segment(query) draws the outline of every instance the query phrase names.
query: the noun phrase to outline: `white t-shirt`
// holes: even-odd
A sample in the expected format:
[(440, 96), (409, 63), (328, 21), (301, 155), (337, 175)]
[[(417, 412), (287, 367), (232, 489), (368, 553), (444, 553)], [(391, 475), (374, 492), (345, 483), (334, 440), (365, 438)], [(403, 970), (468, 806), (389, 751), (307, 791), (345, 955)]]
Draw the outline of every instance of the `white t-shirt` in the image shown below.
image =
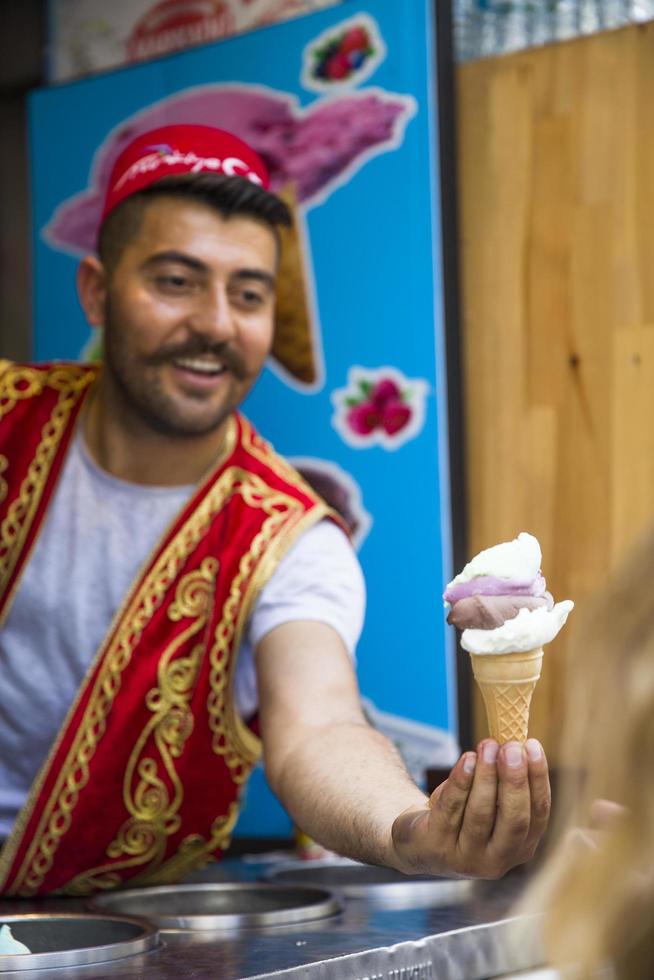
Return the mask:
[[(89, 456), (78, 429), (72, 443), (45, 521), (0, 634), (0, 839), (7, 836), (107, 630), (133, 579), (165, 530), (193, 492), (193, 487), (145, 487), (116, 479), (98, 467)], [(240, 647), (234, 679), (236, 707), (246, 719), (258, 708), (253, 649), (266, 633), (282, 623), (298, 619), (324, 621), (338, 632), (352, 655), (362, 628), (365, 600), (363, 577), (355, 553), (343, 532), (331, 521), (322, 521), (303, 534), (284, 557), (258, 597)]]

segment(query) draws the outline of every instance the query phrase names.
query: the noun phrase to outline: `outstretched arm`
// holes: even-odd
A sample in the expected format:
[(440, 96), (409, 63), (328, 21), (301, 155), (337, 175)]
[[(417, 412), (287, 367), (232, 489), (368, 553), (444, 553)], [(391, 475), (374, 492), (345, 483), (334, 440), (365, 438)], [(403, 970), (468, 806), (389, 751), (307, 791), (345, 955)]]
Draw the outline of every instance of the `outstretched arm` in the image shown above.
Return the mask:
[(316, 622), (293, 622), (276, 627), (259, 642), (256, 656), (265, 769), (271, 786), (298, 826), (326, 847), (364, 862), (387, 865), (408, 873), (496, 877), (531, 857), (546, 825), (549, 811), (549, 787), (545, 757), (528, 761), (524, 748), (515, 743), (497, 752), (497, 744), (489, 740), (481, 744), (478, 753), (466, 753), (430, 799), (413, 783), (392, 743), (367, 724), (361, 710), (358, 689), (350, 659), (334, 629)]

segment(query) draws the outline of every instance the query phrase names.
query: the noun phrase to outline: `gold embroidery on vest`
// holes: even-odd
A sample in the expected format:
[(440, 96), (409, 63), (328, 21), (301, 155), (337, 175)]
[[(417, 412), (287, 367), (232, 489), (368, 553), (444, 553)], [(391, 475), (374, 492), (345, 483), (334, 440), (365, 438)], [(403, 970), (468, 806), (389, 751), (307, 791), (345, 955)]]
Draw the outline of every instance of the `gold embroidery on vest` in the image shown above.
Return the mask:
[(0, 418), (12, 411), (18, 401), (35, 396), (40, 393), (47, 384), (48, 378), (48, 373), (42, 369), (20, 366), (12, 366), (3, 377), (3, 391), (0, 397)]
[[(231, 493), (241, 493), (250, 506), (263, 508), (269, 516), (248, 553), (243, 558), (235, 583), (242, 589), (265, 544), (290, 516), (292, 525), (299, 514), (291, 516), (291, 512), (304, 510), (297, 500), (271, 488), (257, 475), (232, 467), (224, 472), (172, 540), (138, 588), (130, 591), (114, 621), (119, 627), (110, 631), (108, 641), (98, 657), (102, 664), (70, 750), (62, 766), (25, 857), (8, 893), (29, 896), (38, 890), (51, 867), (60, 841), (70, 827), (71, 817), (81, 791), (89, 781), (89, 765), (106, 727), (106, 720), (121, 682), (121, 677), (144, 630), (182, 566), (206, 532), (212, 520)], [(208, 706), (215, 751), (224, 756), (234, 775), (245, 778), (259, 753), (246, 752), (233, 723), (224, 721), (226, 688), (231, 675), (226, 637), (239, 638), (245, 616), (238, 617), (234, 583), (224, 614), (224, 633), (218, 628), (216, 642), (212, 651), (212, 692)], [(146, 764), (139, 771), (148, 800), (161, 799), (161, 789), (154, 770)], [(217, 817), (207, 850), (222, 846), (219, 841), (229, 839), (229, 815)], [(91, 887), (115, 887), (118, 876), (99, 868)]]
[(232, 659), (230, 654), (241, 631), (245, 610), (243, 600), (244, 589), (267, 545), (289, 519), (289, 515), (303, 512), (302, 504), (280, 491), (272, 491), (262, 478), (250, 473), (243, 473), (244, 481), (236, 488), (250, 507), (262, 507), (268, 516), (253, 541), (249, 550), (241, 559), (239, 570), (232, 583), (229, 596), (223, 607), (223, 614), (215, 633), (215, 641), (210, 652), (210, 692), (207, 704), (210, 728), (213, 733), (212, 746), (215, 753), (224, 757), (235, 782), (240, 785), (247, 779), (260, 752), (250, 752), (237, 736), (236, 729), (226, 708), (229, 691), (229, 678)]
[[(184, 794), (173, 760), (181, 756), (185, 743), (192, 732), (194, 721), (189, 705), (204, 650), (203, 643), (195, 645), (189, 656), (173, 659), (178, 649), (205, 627), (210, 612), (219, 564), (215, 558), (205, 558), (199, 569), (188, 573), (181, 579), (167, 614), (172, 623), (187, 619), (194, 620), (166, 649), (159, 662), (157, 673), (159, 685), (148, 693), (145, 703), (153, 715), (138, 739), (129, 759), (123, 783), (123, 800), (130, 815), (106, 851), (112, 863), (78, 875), (63, 890), (70, 895), (87, 894), (94, 890), (113, 887), (122, 879), (116, 872), (151, 862), (145, 874), (155, 870), (164, 858), (167, 838), (178, 831), (181, 822), (178, 813)], [(160, 761), (173, 787), (172, 798), (165, 780), (161, 777), (157, 760), (140, 754), (153, 734)], [(133, 790), (135, 772), (140, 780)]]
[(8, 486), (6, 479), (1, 474), (7, 470), (9, 464), (7, 459), (4, 455), (0, 455), (0, 503), (2, 503), (7, 496)]
[(121, 682), (121, 678), (144, 629), (161, 603), (179, 571), (206, 532), (215, 514), (220, 510), (231, 491), (235, 470), (227, 470), (217, 481), (163, 552), (139, 588), (128, 595), (116, 619), (121, 624), (109, 639), (109, 644), (99, 656), (103, 663), (71, 748), (58, 776), (49, 800), (44, 809), (33, 839), (10, 892), (28, 896), (38, 890), (46, 874), (50, 870), (59, 841), (67, 831), (70, 820), (65, 818), (76, 806), (79, 793), (89, 781), (89, 763), (105, 731), (106, 720)]
[(212, 823), (209, 841), (205, 840), (200, 834), (189, 835), (181, 843), (177, 852), (154, 871), (147, 871), (129, 880), (130, 887), (161, 885), (177, 882), (186, 875), (205, 866), (211, 862), (217, 850), (226, 850), (230, 843), (232, 834), (240, 812), (241, 804), (240, 799), (231, 803), (227, 814), (216, 818)]
[(15, 407), (17, 400), (34, 396), (48, 386), (60, 392), (60, 397), (42, 431), (42, 436), (17, 497), (12, 502), (0, 527), (0, 583), (2, 587), (9, 580), (19, 557), (37, 509), (58, 447), (71, 413), (82, 392), (96, 376), (94, 372), (81, 372), (80, 367), (62, 368), (50, 372), (22, 367), (8, 372), (8, 377), (3, 377), (2, 392), (0, 399), (0, 417)]
[[(207, 704), (214, 751), (224, 757), (236, 784), (245, 783), (260, 752), (247, 753), (237, 738), (234, 726), (229, 724), (230, 713), (225, 710), (231, 670), (234, 660), (231, 656), (244, 587), (267, 544), (294, 511), (301, 515), (303, 509), (299, 502), (280, 492), (272, 492), (263, 479), (257, 475), (234, 469), (231, 493), (240, 493), (248, 507), (263, 509), (268, 516), (239, 565), (239, 571), (232, 582), (210, 655), (211, 670), (210, 677), (211, 692)], [(151, 759), (139, 760), (137, 771), (141, 779), (137, 793), (132, 797), (130, 791), (136, 761), (156, 722), (156, 718), (148, 723), (130, 758), (124, 782), (124, 799), (127, 810), (132, 814), (108, 849), (107, 856), (115, 859), (126, 853), (131, 858), (82, 873), (72, 880), (63, 890), (68, 895), (87, 894), (94, 890), (116, 887), (122, 879), (117, 872), (150, 862), (149, 867), (129, 883), (159, 880), (158, 866), (167, 868), (165, 875), (173, 874), (175, 855), (161, 866), (168, 837), (179, 828), (179, 821), (173, 818), (183, 799), (183, 789), (169, 759), (166, 769), (177, 794), (171, 804), (165, 783), (157, 775), (157, 764)], [(212, 584), (219, 566), (215, 559), (205, 559), (199, 572), (189, 573), (180, 583), (168, 614), (173, 621), (192, 616), (200, 617), (190, 630), (175, 640), (175, 649), (206, 623), (211, 592), (201, 586), (207, 571), (213, 572)], [(178, 862), (186, 867), (190, 860), (206, 863), (212, 851), (221, 846), (220, 840), (227, 846), (233, 824), (229, 817), (219, 816), (214, 823), (209, 844), (199, 834), (187, 839), (188, 854), (177, 852)], [(151, 710), (159, 705), (160, 688), (148, 695), (147, 705)], [(162, 660), (170, 661), (171, 651), (169, 647)], [(160, 745), (160, 754), (166, 764), (166, 753)], [(234, 824), (238, 813), (238, 804), (233, 817)]]

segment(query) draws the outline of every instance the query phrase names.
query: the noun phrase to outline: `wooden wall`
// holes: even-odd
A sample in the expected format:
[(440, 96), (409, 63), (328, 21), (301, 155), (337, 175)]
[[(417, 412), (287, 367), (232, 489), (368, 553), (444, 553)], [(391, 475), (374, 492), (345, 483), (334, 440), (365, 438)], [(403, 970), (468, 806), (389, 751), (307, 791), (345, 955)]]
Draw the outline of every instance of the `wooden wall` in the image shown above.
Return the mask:
[[(457, 78), (463, 326), (470, 554), (525, 529), (537, 534), (543, 547), (543, 570), (556, 598), (573, 598), (583, 612), (584, 599), (600, 584), (641, 530), (654, 518), (654, 23), (457, 67)], [(544, 672), (534, 699), (531, 734), (543, 739), (556, 760), (565, 659), (573, 630), (566, 629), (546, 651)], [(485, 733), (484, 709), (475, 704), (477, 734)], [(575, 654), (593, 657), (577, 643)]]

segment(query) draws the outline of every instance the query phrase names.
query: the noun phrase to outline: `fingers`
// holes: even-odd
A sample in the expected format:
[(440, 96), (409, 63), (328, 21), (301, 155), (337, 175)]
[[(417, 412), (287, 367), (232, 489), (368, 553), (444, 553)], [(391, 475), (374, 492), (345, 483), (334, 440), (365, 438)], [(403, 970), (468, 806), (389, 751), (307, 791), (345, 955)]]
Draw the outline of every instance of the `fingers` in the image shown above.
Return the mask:
[(526, 844), (529, 857), (534, 852), (548, 824), (551, 808), (551, 796), (548, 767), (546, 757), (541, 745), (536, 739), (528, 739), (525, 746), (528, 762), (528, 773), (531, 803), (531, 822)]
[(459, 873), (458, 841), (462, 821), (473, 780), (476, 761), (475, 753), (469, 751), (460, 758), (447, 779), (434, 790), (425, 808), (410, 808), (395, 818), (392, 828), (393, 844), (397, 858), (397, 867), (407, 873), (425, 872), (456, 877)]
[(477, 752), (467, 752), (459, 760), (446, 780), (434, 790), (426, 807), (409, 809), (395, 819), (392, 834), (399, 867), (409, 873), (424, 871), (452, 876), (498, 878), (512, 867), (530, 859), (547, 824), (550, 806), (550, 795), (547, 762), (540, 744), (531, 738), (525, 745), (514, 741), (500, 747), (495, 740), (487, 739), (479, 744)]
[(503, 866), (504, 871), (524, 859), (523, 847), (529, 834), (532, 816), (531, 811), (531, 799), (527, 756), (524, 745), (512, 740), (501, 747), (498, 754), (498, 801), (497, 814), (490, 843), (490, 848), (496, 860)]
[(478, 849), (487, 846), (492, 834), (496, 817), (498, 784), (496, 763), (500, 747), (496, 741), (490, 739), (482, 741), (478, 747), (476, 767), (473, 782), (463, 820), (460, 838), (461, 846), (467, 853), (472, 853)]
[(448, 837), (458, 839), (461, 829), (463, 818), (473, 781), (476, 764), (476, 757), (474, 752), (467, 752), (458, 761), (452, 770), (447, 780), (436, 789), (430, 799), (431, 812), (433, 820), (441, 831), (447, 833)]

